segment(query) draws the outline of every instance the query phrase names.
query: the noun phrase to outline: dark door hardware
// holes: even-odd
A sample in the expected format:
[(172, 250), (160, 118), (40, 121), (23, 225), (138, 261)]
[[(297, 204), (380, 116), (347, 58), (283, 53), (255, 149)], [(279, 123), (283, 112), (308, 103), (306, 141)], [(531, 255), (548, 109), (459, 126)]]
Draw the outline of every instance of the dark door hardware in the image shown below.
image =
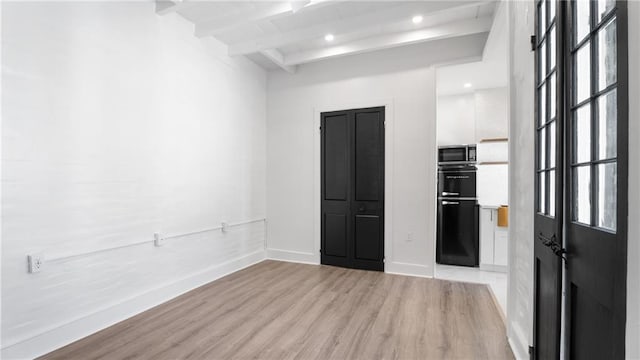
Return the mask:
[(549, 238), (545, 236), (541, 233), (539, 233), (538, 238), (542, 243), (545, 246), (551, 249), (552, 252), (556, 255), (560, 257), (561, 257), (566, 263), (567, 259), (565, 255), (568, 252), (557, 242), (555, 234), (550, 238)]

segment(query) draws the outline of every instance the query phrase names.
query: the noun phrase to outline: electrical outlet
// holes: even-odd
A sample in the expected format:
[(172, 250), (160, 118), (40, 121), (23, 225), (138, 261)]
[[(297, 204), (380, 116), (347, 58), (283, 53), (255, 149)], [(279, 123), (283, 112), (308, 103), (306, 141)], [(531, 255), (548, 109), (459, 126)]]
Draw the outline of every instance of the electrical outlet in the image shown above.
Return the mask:
[(41, 271), (43, 266), (44, 260), (44, 259), (43, 255), (37, 254), (32, 254), (34, 255), (29, 255), (27, 256), (28, 264), (28, 272), (31, 273), (37, 273)]
[(154, 233), (154, 246), (158, 247), (163, 246), (165, 242), (165, 238), (160, 234), (158, 233)]
[(221, 225), (221, 229), (222, 233), (226, 233), (228, 232), (229, 224), (226, 222), (222, 222)]
[(407, 235), (407, 242), (412, 242), (414, 239), (414, 234), (413, 232), (409, 232)]

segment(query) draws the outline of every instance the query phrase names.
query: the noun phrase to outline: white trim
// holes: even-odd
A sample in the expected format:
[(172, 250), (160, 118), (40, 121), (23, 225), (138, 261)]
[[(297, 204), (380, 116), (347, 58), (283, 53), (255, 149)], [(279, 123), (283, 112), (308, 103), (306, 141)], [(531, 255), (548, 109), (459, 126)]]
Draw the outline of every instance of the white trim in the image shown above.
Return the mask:
[(321, 243), (321, 162), (320, 154), (321, 150), (320, 144), (321, 140), (320, 126), (321, 122), (321, 113), (326, 112), (353, 109), (376, 107), (385, 106), (385, 187), (384, 194), (385, 198), (384, 213), (384, 246), (385, 268), (393, 259), (392, 216), (393, 190), (394, 120), (394, 98), (378, 100), (366, 100), (354, 102), (348, 102), (336, 104), (324, 104), (313, 107), (313, 117), (314, 171), (313, 187), (314, 219), (313, 233), (315, 249), (314, 250), (318, 256), (318, 263), (320, 262), (319, 258)]
[(3, 344), (0, 357), (6, 359), (16, 359), (33, 358), (43, 355), (131, 317), (208, 283), (237, 271), (265, 260), (265, 252), (260, 250), (215, 266), (210, 267), (201, 271), (156, 287), (118, 302), (108, 305), (96, 311), (68, 321), (64, 323), (56, 324), (39, 333)]
[(495, 272), (508, 273), (508, 266), (506, 265), (486, 264), (480, 264), (479, 267), (480, 270)]
[(431, 268), (427, 266), (419, 264), (415, 264), (398, 262), (386, 262), (385, 265), (385, 271), (386, 273), (399, 275), (429, 278), (433, 278)]
[(315, 254), (304, 252), (293, 251), (277, 249), (268, 248), (266, 251), (266, 255), (267, 259), (272, 260), (307, 264), (316, 265), (320, 264), (320, 258), (319, 253)]
[(530, 357), (528, 352), (529, 350), (529, 345), (527, 339), (526, 341), (527, 335), (523, 333), (522, 329), (518, 327), (519, 328), (512, 328), (512, 334), (509, 335), (516, 335), (514, 336), (508, 336), (508, 342), (516, 359), (523, 360), (528, 360)]

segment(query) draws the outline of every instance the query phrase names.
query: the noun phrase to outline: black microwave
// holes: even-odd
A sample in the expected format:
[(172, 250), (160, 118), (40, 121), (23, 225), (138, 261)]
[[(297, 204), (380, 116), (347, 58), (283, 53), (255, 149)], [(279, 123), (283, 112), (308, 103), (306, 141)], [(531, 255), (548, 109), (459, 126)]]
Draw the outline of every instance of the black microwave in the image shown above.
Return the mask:
[(476, 154), (476, 145), (456, 145), (452, 146), (440, 146), (438, 149), (438, 165), (454, 165), (475, 164), (477, 159)]

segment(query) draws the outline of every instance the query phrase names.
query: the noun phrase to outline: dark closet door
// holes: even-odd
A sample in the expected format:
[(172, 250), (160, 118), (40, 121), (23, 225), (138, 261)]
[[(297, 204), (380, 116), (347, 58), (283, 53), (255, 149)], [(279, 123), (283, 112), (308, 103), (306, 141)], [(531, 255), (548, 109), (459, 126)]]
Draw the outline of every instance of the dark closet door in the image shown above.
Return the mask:
[(331, 112), (322, 114), (321, 125), (322, 206), (321, 233), (321, 264), (372, 270), (384, 271), (384, 107), (374, 108)]
[(566, 41), (568, 49), (567, 120), (567, 147), (566, 238), (567, 256), (566, 289), (567, 359), (623, 359), (625, 355), (627, 218), (628, 120), (627, 24), (626, 1), (595, 1), (570, 1), (566, 18), (569, 30)]
[(560, 39), (562, 34), (561, 23), (557, 20), (563, 10), (560, 1), (536, 1), (536, 26), (535, 49), (536, 108), (535, 125), (536, 132), (535, 181), (534, 247), (534, 359), (556, 359), (560, 358), (561, 330), (561, 317), (563, 225), (563, 134), (564, 118), (562, 112), (562, 96), (558, 96), (562, 85), (562, 63)]

